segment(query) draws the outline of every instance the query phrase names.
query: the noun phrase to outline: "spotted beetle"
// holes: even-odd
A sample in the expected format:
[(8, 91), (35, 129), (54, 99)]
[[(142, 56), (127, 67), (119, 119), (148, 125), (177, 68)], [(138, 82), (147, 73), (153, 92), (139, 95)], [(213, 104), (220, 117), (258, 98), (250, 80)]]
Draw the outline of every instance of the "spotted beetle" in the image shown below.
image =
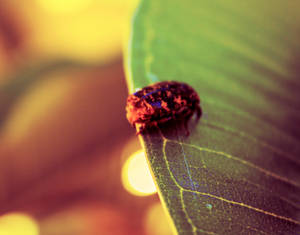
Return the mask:
[(187, 124), (192, 115), (196, 112), (198, 120), (202, 113), (199, 96), (193, 88), (185, 83), (174, 81), (165, 81), (163, 82), (159, 82), (143, 88), (128, 96), (126, 108), (128, 121), (132, 126), (136, 128), (137, 134), (142, 133), (145, 129), (173, 120), (182, 120), (184, 124), (188, 136), (189, 133)]

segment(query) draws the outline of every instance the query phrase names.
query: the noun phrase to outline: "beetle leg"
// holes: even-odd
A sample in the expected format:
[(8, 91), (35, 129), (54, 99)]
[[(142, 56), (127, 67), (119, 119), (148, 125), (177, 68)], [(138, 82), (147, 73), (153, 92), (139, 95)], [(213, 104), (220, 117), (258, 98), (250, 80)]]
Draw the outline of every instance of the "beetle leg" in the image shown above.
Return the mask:
[(167, 117), (169, 118), (164, 118), (159, 121), (160, 123), (164, 123), (172, 119), (172, 117)]
[(197, 118), (199, 119), (202, 114), (202, 110), (201, 110), (200, 106), (197, 106), (196, 110), (197, 114)]
[(137, 130), (136, 135), (142, 134), (140, 133), (145, 129), (145, 125), (140, 123), (136, 123), (138, 124), (135, 124), (136, 132)]
[(189, 136), (190, 132), (189, 133), (188, 123), (193, 114), (193, 111), (192, 110), (188, 110), (187, 114), (186, 115), (186, 116), (183, 121), (184, 121), (184, 127), (186, 132), (186, 136)]
[(152, 125), (157, 128), (159, 129), (158, 124), (158, 122), (157, 121), (153, 121)]
[(189, 136), (190, 133), (188, 127), (188, 119), (185, 119), (184, 122), (184, 126), (186, 133), (185, 132), (186, 136)]

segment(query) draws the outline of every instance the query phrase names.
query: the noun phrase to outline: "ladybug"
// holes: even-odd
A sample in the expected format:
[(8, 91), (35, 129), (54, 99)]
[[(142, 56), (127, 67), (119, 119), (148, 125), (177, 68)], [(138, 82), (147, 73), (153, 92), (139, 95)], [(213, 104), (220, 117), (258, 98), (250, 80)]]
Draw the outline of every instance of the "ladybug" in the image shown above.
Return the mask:
[(200, 105), (200, 100), (198, 95), (194, 89), (190, 86), (188, 84), (175, 81), (165, 81), (163, 82), (159, 82), (143, 88), (128, 96), (126, 108), (128, 121), (137, 131), (137, 135), (141, 133), (146, 129), (150, 127), (157, 126), (160, 124), (165, 123), (171, 120), (180, 120), (184, 121), (184, 125), (188, 136), (189, 134), (187, 123), (195, 111), (197, 115), (198, 120), (202, 113)]

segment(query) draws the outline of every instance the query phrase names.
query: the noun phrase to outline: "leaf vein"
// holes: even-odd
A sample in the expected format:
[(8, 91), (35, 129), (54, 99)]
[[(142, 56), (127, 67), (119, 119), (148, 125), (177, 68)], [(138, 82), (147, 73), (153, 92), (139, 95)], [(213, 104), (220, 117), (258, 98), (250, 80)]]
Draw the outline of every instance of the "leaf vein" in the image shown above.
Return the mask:
[(239, 136), (245, 138), (263, 146), (273, 151), (281, 156), (286, 158), (298, 164), (299, 162), (294, 157), (294, 156), (282, 151), (278, 148), (269, 144), (262, 140), (261, 139), (259, 140), (251, 135), (247, 134), (247, 133), (236, 130), (229, 127), (221, 126), (214, 122), (209, 121), (204, 121), (204, 125), (205, 124), (208, 126), (217, 128), (225, 132), (230, 132)]
[[(254, 211), (258, 212), (283, 220), (288, 221), (295, 224), (300, 225), (300, 222), (293, 219), (278, 215), (274, 213), (263, 210), (249, 205), (245, 204), (241, 202), (237, 202), (226, 199), (225, 198), (214, 195), (207, 193), (196, 191), (191, 190), (185, 188), (180, 185), (174, 176), (171, 170), (167, 159), (165, 150), (167, 141), (178, 143), (177, 141), (169, 140), (162, 136), (163, 138), (163, 156), (165, 160), (168, 170), (173, 181), (178, 188), (183, 191), (197, 194), (199, 195), (211, 197), (230, 204), (236, 205), (247, 208)], [(191, 145), (189, 144), (185, 144), (185, 145), (196, 148), (200, 148), (201, 147)], [(210, 150), (213, 152), (217, 152), (219, 151)]]
[(187, 145), (186, 146), (194, 148), (200, 151), (204, 151), (220, 155), (229, 159), (231, 159), (237, 161), (241, 163), (257, 170), (263, 173), (268, 176), (272, 177), (279, 180), (290, 184), (297, 187), (300, 187), (300, 186), (298, 183), (284, 177), (276, 174), (267, 170), (257, 166), (253, 164), (252, 163), (234, 156), (221, 151), (217, 151), (212, 149), (207, 148), (185, 143), (181, 143), (177, 141), (171, 140), (168, 139), (167, 141), (179, 144)]

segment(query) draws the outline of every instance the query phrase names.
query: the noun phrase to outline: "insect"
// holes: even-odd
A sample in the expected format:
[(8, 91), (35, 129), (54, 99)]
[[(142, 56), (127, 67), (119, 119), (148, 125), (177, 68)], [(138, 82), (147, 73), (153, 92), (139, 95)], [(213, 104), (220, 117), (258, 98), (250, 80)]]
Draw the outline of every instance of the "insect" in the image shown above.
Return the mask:
[(167, 81), (163, 82), (159, 82), (143, 88), (128, 96), (126, 108), (128, 121), (132, 126), (136, 128), (138, 134), (142, 133), (145, 129), (173, 120), (183, 120), (187, 135), (189, 135), (187, 124), (192, 115), (197, 111), (197, 118), (199, 119), (202, 113), (200, 105), (200, 100), (198, 95), (192, 87), (184, 83), (173, 81)]

